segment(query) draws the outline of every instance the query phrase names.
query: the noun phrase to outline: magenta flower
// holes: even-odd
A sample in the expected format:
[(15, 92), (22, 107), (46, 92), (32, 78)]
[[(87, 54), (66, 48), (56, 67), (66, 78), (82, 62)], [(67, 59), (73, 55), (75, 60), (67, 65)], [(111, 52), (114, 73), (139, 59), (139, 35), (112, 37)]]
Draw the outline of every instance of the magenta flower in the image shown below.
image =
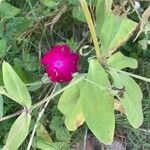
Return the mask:
[(77, 63), (79, 59), (79, 55), (75, 53), (71, 52), (70, 48), (65, 44), (61, 45), (56, 45), (50, 50), (46, 52), (41, 60), (41, 64), (46, 66), (46, 70), (50, 79), (54, 82), (60, 82), (58, 83), (70, 81), (73, 77), (72, 76), (73, 73), (77, 72), (78, 68), (77, 67)]

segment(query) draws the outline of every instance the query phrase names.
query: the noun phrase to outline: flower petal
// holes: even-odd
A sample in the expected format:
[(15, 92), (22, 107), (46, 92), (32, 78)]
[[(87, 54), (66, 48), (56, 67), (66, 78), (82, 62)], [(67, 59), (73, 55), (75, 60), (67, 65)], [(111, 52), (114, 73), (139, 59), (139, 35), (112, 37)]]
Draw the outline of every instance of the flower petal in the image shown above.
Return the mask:
[(59, 78), (57, 70), (53, 67), (49, 66), (46, 68), (47, 74), (48, 72), (48, 77), (54, 82), (59, 82)]
[(69, 63), (67, 62), (71, 63), (69, 62), (77, 63), (79, 60), (79, 55), (75, 53), (72, 53), (68, 56), (70, 57), (68, 57), (63, 61), (65, 62)]
[(73, 77), (72, 78), (72, 73), (68, 71), (67, 72), (63, 72), (65, 71), (61, 68), (60, 67), (59, 72), (60, 82), (66, 82), (70, 81)]
[[(41, 64), (46, 65), (46, 70), (50, 79), (54, 82), (58, 82), (63, 83), (61, 82), (66, 82), (70, 81), (73, 77), (72, 76), (73, 73), (77, 72), (78, 68), (77, 67), (77, 63), (79, 59), (79, 55), (71, 52), (69, 47), (65, 44), (61, 45), (58, 45), (54, 46), (51, 50), (46, 52), (41, 60)], [(59, 60), (62, 64), (62, 66), (58, 67), (56, 64)]]
[(44, 55), (41, 60), (41, 64), (44, 65), (48, 65), (54, 62), (55, 61), (55, 57), (53, 57), (53, 54), (52, 56), (51, 51), (47, 51)]
[(73, 73), (78, 71), (78, 69), (77, 64), (73, 63), (68, 64), (68, 63), (64, 65), (63, 70), (65, 72), (69, 72)]
[(52, 48), (51, 51), (52, 54), (55, 55), (56, 58), (59, 59), (66, 57), (68, 57), (70, 54), (70, 48), (65, 44), (61, 45), (57, 45)]

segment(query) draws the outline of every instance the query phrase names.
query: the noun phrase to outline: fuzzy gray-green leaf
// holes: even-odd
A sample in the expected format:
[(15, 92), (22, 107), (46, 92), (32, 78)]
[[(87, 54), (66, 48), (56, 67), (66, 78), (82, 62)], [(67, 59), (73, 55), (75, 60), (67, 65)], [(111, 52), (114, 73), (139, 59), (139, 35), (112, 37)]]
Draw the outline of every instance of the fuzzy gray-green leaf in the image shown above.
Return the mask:
[(3, 71), (3, 77), (4, 85), (7, 91), (9, 96), (15, 101), (22, 105), (23, 106), (30, 107), (31, 105), (31, 98), (27, 89), (25, 85), (13, 69), (8, 63), (4, 62), (3, 65), (2, 69)]
[(118, 73), (111, 71), (110, 73), (112, 77), (113, 81), (113, 86), (117, 87), (118, 88), (125, 88), (125, 91), (122, 96), (119, 96), (118, 94), (117, 98), (121, 101), (121, 103), (124, 109), (128, 119), (130, 123), (134, 128), (138, 128), (142, 123), (143, 122), (142, 105), (142, 101), (141, 101), (143, 97), (142, 92), (138, 84), (128, 75), (122, 74), (123, 73)]
[(128, 57), (124, 55), (120, 52), (117, 52), (111, 56), (108, 60), (107, 62), (109, 66), (113, 67), (117, 69), (121, 69), (120, 70), (128, 67), (134, 69), (136, 69), (138, 67), (138, 63), (136, 59), (129, 57)]
[(100, 39), (102, 52), (103, 55), (109, 56), (119, 47), (131, 36), (132, 32), (136, 29), (137, 23), (134, 22), (126, 17), (119, 16), (115, 16), (112, 11), (111, 8), (112, 4), (112, 0), (98, 0), (96, 8), (96, 27), (97, 33)]
[[(85, 120), (83, 115), (82, 106), (81, 108), (80, 91), (82, 84), (83, 86), (83, 81), (82, 81), (80, 82), (79, 82), (71, 87), (65, 91), (63, 93), (60, 98), (58, 105), (58, 109), (65, 115), (65, 123), (68, 129), (72, 131), (76, 130), (77, 128), (83, 124)], [(79, 79), (75, 77), (70, 84), (72, 84), (77, 80)]]
[(12, 126), (10, 130), (9, 134), (7, 138), (6, 143), (3, 149), (4, 150), (17, 150), (21, 144), (22, 144), (26, 137), (27, 137), (30, 123), (31, 117), (31, 115), (30, 114), (26, 114), (26, 112), (23, 112), (17, 119)]
[(110, 88), (110, 84), (106, 73), (104, 69), (97, 60), (92, 59), (91, 61), (90, 59), (90, 64), (88, 73), (87, 78), (84, 85), (82, 86), (81, 91), (81, 98), (80, 96), (84, 116), (87, 124), (90, 129), (99, 140), (106, 144), (108, 144), (112, 143), (114, 134), (115, 123), (114, 110), (114, 102), (113, 97), (110, 93), (108, 89)]

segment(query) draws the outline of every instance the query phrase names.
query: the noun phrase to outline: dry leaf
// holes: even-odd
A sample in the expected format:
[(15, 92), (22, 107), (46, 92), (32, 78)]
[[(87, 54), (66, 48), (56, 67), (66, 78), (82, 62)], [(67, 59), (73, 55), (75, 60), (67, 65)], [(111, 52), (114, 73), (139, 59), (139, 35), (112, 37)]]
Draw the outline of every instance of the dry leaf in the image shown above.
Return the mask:
[(148, 19), (150, 16), (150, 4), (149, 7), (146, 9), (142, 15), (141, 24), (140, 25), (140, 29), (135, 39), (134, 38), (134, 42), (142, 32), (144, 28), (144, 27), (148, 21)]
[(124, 108), (123, 107), (121, 103), (121, 102), (116, 99), (114, 101), (114, 109), (117, 111), (122, 112), (120, 113), (125, 114)]

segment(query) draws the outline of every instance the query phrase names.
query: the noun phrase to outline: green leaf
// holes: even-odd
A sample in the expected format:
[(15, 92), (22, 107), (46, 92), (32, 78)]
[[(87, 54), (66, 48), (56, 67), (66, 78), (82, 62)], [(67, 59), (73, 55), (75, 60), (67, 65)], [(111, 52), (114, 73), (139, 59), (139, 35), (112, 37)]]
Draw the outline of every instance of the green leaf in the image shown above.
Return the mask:
[(4, 34), (4, 23), (1, 19), (0, 24), (0, 38), (3, 38)]
[(59, 3), (59, 2), (52, 0), (40, 0), (41, 3), (46, 6), (50, 8), (52, 8), (56, 7)]
[(120, 70), (128, 67), (134, 69), (136, 69), (138, 67), (138, 63), (136, 59), (124, 56), (121, 52), (118, 52), (114, 54), (109, 58), (107, 63), (112, 67), (117, 68), (115, 69), (120, 69)]
[(71, 138), (70, 132), (64, 127), (60, 127), (62, 128), (58, 128), (56, 131), (56, 138), (60, 141), (64, 141), (69, 143)]
[(63, 121), (61, 117), (56, 116), (52, 118), (50, 125), (51, 130), (54, 132), (55, 132), (55, 133), (57, 140), (62, 141), (70, 142), (70, 136), (71, 138), (70, 133), (64, 126)]
[(42, 124), (39, 124), (37, 129), (36, 130), (36, 136), (42, 139), (46, 142), (52, 143), (52, 139), (45, 128)]
[(3, 83), (3, 79), (2, 68), (0, 71), (0, 86), (1, 86), (5, 85)]
[(6, 28), (6, 32), (12, 33), (13, 35), (17, 35), (17, 34), (25, 32), (26, 30), (30, 28), (32, 24), (32, 20), (26, 17), (15, 17), (11, 22), (7, 23)]
[(115, 87), (120, 88), (121, 88), (125, 87), (125, 91), (123, 95), (124, 96), (121, 96), (117, 95), (117, 97), (121, 102), (122, 105), (124, 109), (128, 119), (130, 123), (134, 128), (138, 128), (142, 123), (143, 121), (142, 106), (141, 101), (143, 97), (142, 92), (140, 88), (136, 82), (129, 76), (121, 73), (117, 73), (112, 71), (110, 73), (113, 79), (114, 83), (113, 83)]
[(35, 137), (33, 142), (33, 146), (36, 148), (43, 150), (70, 150), (69, 144), (68, 144), (64, 142), (58, 142), (52, 143), (48, 143), (41, 139), (37, 137)]
[(70, 114), (69, 112), (65, 115), (66, 119), (65, 117), (65, 123), (67, 127), (70, 131), (74, 131), (85, 122), (85, 117), (84, 119), (82, 108), (80, 98), (78, 101), (74, 106), (73, 108), (72, 106), (72, 113), (70, 109)]
[(6, 51), (6, 41), (2, 39), (1, 41), (0, 39), (0, 58), (3, 57)]
[(51, 121), (50, 124), (50, 129), (54, 131), (55, 131), (59, 128), (63, 126), (62, 123), (63, 122), (62, 118), (58, 116), (54, 116)]
[(1, 2), (0, 5), (0, 17), (3, 19), (9, 19), (13, 17), (19, 13), (20, 11), (21, 10), (13, 6), (8, 3), (4, 2)]
[(4, 85), (8, 93), (11, 97), (13, 100), (17, 102), (23, 106), (30, 107), (31, 105), (31, 98), (27, 89), (25, 85), (13, 69), (8, 63), (4, 62), (3, 65), (2, 69), (3, 71), (3, 75)]
[(139, 41), (138, 42), (141, 47), (141, 49), (145, 50), (146, 51), (148, 47), (149, 43), (149, 42), (150, 41), (145, 38)]
[(78, 8), (77, 6), (73, 8), (72, 13), (73, 17), (82, 22), (86, 22), (86, 20), (82, 10), (80, 6)]
[(0, 119), (3, 115), (3, 98), (0, 94)]
[(75, 6), (79, 5), (79, 1), (75, 0), (68, 0), (68, 3), (71, 4), (75, 5)]
[(73, 52), (76, 52), (78, 45), (77, 41), (76, 43), (74, 39), (75, 38), (70, 38), (72, 39), (67, 39), (66, 42), (66, 44), (70, 47)]
[(107, 75), (104, 69), (97, 60), (91, 59), (88, 73), (86, 81), (84, 85), (82, 86), (81, 91), (81, 100), (83, 111), (84, 116), (88, 126), (97, 138), (101, 141), (106, 144), (108, 144), (112, 143), (114, 134), (115, 123), (114, 110), (114, 101), (112, 96), (109, 92), (108, 90), (111, 86), (108, 79)]
[(41, 88), (42, 84), (42, 82), (41, 81), (37, 81), (33, 83), (28, 87), (29, 92), (30, 91), (35, 91)]
[(31, 115), (30, 114), (26, 114), (26, 112), (23, 112), (17, 119), (12, 126), (10, 130), (9, 134), (7, 138), (6, 143), (3, 149), (4, 150), (17, 150), (21, 144), (22, 144), (26, 137), (27, 137), (30, 123), (31, 117)]
[[(75, 84), (65, 91), (63, 93), (60, 98), (58, 105), (58, 109), (65, 115), (65, 123), (67, 127), (70, 131), (74, 131), (75, 130), (84, 123), (85, 120), (83, 114), (81, 105), (80, 96), (80, 91), (83, 81), (82, 81)], [(74, 81), (75, 83), (77, 79), (78, 81), (78, 77), (75, 77), (71, 82), (70, 84), (73, 84)]]
[[(33, 72), (38, 70), (39, 65), (38, 58), (33, 55), (32, 53), (27, 52), (23, 54), (21, 58), (14, 58), (14, 63), (17, 68), (17, 66), (23, 68), (23, 71), (28, 71), (28, 72), (32, 71)], [(35, 79), (35, 76), (34, 77)]]
[(108, 1), (103, 0), (99, 0), (97, 3), (96, 10), (96, 27), (97, 33), (100, 38), (102, 51), (103, 54), (109, 56), (119, 47), (131, 36), (132, 32), (136, 29), (137, 23), (134, 22), (127, 18), (120, 16), (115, 16), (112, 11), (111, 8), (112, 4), (112, 0), (106, 0)]

